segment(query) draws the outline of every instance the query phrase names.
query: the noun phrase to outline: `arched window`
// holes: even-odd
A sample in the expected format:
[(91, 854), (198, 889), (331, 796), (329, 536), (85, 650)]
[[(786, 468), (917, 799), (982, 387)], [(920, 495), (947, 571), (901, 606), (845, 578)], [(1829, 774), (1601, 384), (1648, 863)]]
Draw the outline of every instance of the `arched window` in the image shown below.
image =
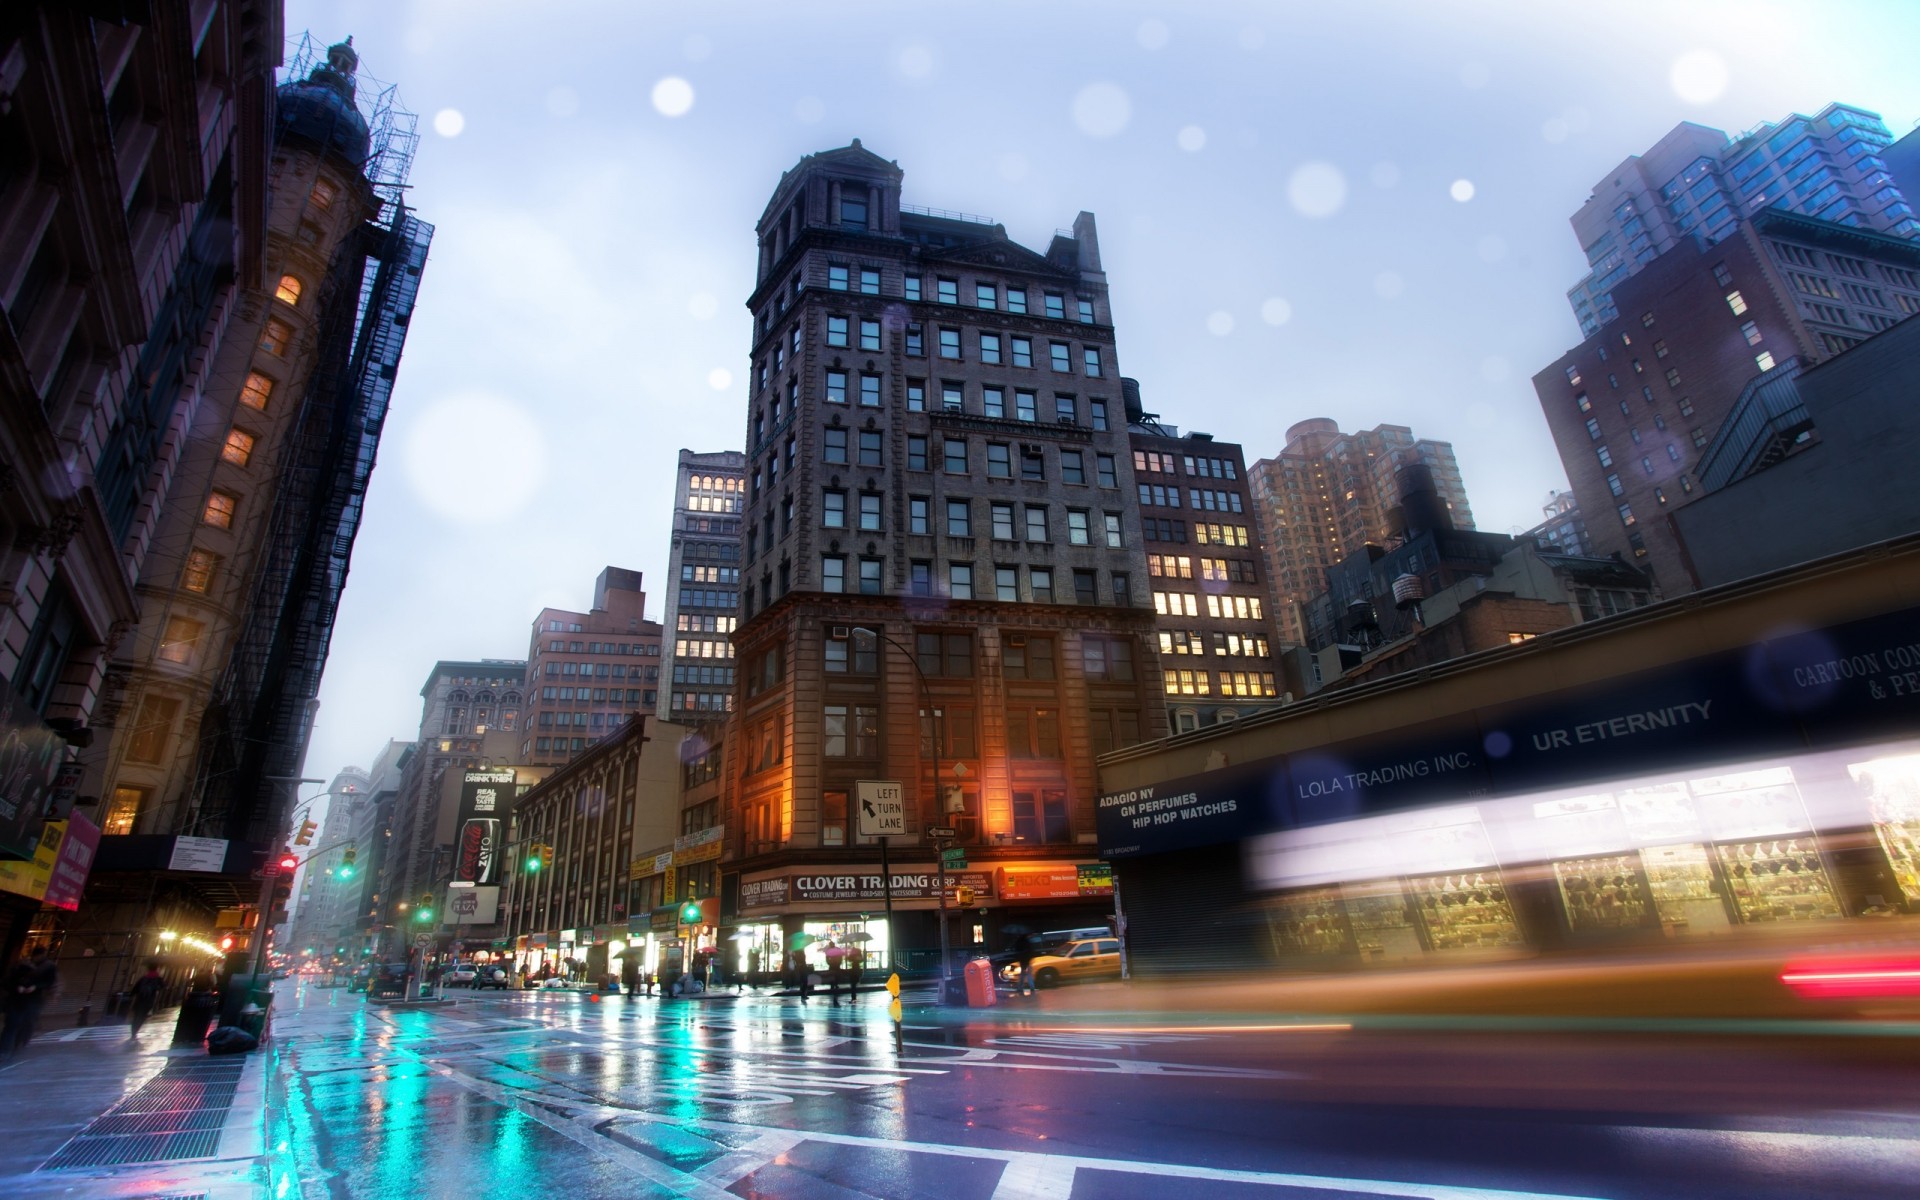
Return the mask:
[(451, 705), (459, 705), (466, 704), (469, 699), (468, 695), (463, 691), (454, 691), (448, 695), (448, 703)]
[(297, 305), (303, 289), (301, 281), (294, 275), (288, 274), (282, 276), (276, 290), (276, 298), (290, 305)]

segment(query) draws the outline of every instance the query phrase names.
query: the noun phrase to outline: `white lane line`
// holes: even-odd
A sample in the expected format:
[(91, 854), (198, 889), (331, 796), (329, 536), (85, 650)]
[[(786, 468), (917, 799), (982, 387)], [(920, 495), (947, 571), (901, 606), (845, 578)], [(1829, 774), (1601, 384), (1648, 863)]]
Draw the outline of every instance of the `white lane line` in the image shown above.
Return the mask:
[(1076, 1167), (1069, 1161), (1048, 1156), (1025, 1155), (1009, 1160), (990, 1200), (1070, 1200), (1073, 1190)]
[(449, 1068), (437, 1067), (434, 1072), (503, 1106), (514, 1109), (592, 1152), (613, 1160), (637, 1174), (680, 1195), (706, 1200), (739, 1200), (733, 1194), (626, 1147), (581, 1121), (561, 1117), (540, 1104), (538, 1095), (520, 1095)]
[(808, 1134), (784, 1130), (769, 1130), (749, 1144), (732, 1151), (692, 1172), (695, 1177), (723, 1189), (752, 1173), (807, 1140)]

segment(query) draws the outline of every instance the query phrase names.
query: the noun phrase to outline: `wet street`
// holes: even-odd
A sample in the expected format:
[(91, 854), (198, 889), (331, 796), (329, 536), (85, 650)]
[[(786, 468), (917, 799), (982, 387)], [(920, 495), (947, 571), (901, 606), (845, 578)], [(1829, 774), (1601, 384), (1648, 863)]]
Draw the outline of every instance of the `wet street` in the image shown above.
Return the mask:
[(880, 994), (842, 1005), (770, 996), (671, 1002), (557, 992), (455, 994), (456, 1005), (384, 1009), (344, 991), (299, 986), (276, 1017), (277, 1050), (265, 1061), (273, 1109), (266, 1132), (271, 1192), (336, 1200), (486, 1194), (583, 1198), (587, 1196), (1063, 1198), (1193, 1195), (1301, 1200), (1346, 1197), (1726, 1197), (1882, 1197), (1909, 1194), (1920, 1165), (1920, 1094), (1908, 1038), (1756, 1038), (1509, 1031), (1456, 1032), (1310, 1020), (1126, 1016), (1087, 1009), (1096, 988), (1078, 989), (1076, 1011), (1049, 1011), (1047, 998), (980, 1011), (909, 1008), (897, 1028)]

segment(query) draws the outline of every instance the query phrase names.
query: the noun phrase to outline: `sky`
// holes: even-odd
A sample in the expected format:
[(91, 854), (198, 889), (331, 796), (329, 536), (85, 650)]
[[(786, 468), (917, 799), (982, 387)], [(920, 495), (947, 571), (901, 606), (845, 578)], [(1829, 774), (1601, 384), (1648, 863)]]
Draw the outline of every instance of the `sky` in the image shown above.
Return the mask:
[(1454, 444), (1478, 528), (1507, 532), (1536, 524), (1549, 490), (1567, 486), (1529, 378), (1580, 340), (1565, 294), (1586, 267), (1567, 220), (1611, 169), (1686, 119), (1734, 132), (1840, 100), (1880, 111), (1897, 137), (1920, 119), (1920, 4), (1907, 0), (1609, 0), (1391, 0), (1135, 3), (1118, 0), (960, 0), (870, 3), (608, 0), (288, 0), (285, 28), (326, 44), (353, 34), (363, 70), (420, 117), (409, 202), (436, 231), (336, 627), (304, 775), (327, 777), (418, 731), (421, 687), (438, 659), (523, 658), (540, 607), (586, 608), (604, 565), (645, 571), (650, 618), (663, 615), (676, 451), (743, 448), (757, 221), (781, 174), (808, 153), (861, 141), (905, 170), (903, 202), (988, 216), (1038, 251), (1082, 209), (1097, 215), (1121, 370), (1165, 421), (1243, 444), (1249, 462), (1278, 452), (1292, 423), (1325, 415), (1349, 430), (1393, 422)]

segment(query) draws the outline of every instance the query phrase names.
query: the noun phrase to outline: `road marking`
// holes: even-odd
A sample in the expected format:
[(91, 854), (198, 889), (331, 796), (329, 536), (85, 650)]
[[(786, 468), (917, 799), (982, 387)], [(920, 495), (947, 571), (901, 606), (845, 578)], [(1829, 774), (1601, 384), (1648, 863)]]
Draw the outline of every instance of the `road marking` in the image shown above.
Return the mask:
[(990, 1200), (1070, 1200), (1073, 1192), (1076, 1167), (1066, 1160), (1049, 1156), (1023, 1155), (1008, 1161)]
[(809, 1135), (785, 1130), (769, 1130), (747, 1145), (730, 1152), (691, 1173), (696, 1177), (723, 1189), (766, 1165), (805, 1141)]

